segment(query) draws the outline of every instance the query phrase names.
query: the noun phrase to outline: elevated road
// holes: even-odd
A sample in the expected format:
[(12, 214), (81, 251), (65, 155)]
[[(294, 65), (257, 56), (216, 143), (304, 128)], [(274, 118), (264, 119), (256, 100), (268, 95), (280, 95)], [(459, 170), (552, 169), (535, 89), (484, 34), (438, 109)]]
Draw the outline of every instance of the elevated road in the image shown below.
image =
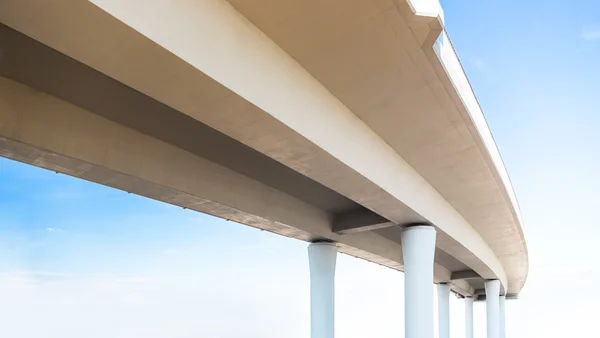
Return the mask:
[(518, 206), (506, 171), (475, 96), (444, 28), (444, 17), (436, 0), (320, 0), (286, 1), (276, 0), (78, 1), (3, 0), (0, 5), (0, 155), (24, 162), (304, 241), (335, 243), (335, 250), (404, 271), (403, 230), (417, 225), (435, 228), (433, 281), (464, 297), (477, 299), (485, 294), (485, 281), (498, 281), (498, 295), (515, 298), (527, 280), (528, 257)]

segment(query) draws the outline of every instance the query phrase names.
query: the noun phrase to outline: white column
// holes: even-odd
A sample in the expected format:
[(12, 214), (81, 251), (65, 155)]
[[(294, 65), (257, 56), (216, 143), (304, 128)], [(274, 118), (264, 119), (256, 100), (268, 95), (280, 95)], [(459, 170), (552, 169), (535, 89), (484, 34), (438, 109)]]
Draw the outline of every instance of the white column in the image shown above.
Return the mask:
[(500, 280), (489, 280), (485, 282), (486, 301), (487, 323), (487, 338), (499, 338), (500, 330), (499, 302), (500, 296)]
[(449, 308), (450, 288), (450, 284), (438, 284), (437, 288), (438, 302), (438, 320), (439, 338), (450, 338), (450, 318), (449, 320), (450, 312)]
[(505, 302), (506, 298), (504, 295), (499, 297), (499, 316), (500, 314), (499, 321), (499, 336), (500, 338), (504, 338), (506, 337), (506, 333), (505, 312)]
[(469, 297), (467, 297), (464, 302), (465, 304), (465, 337), (468, 338), (472, 338), (474, 337), (473, 332), (473, 298)]
[(433, 268), (435, 248), (436, 230), (430, 226), (414, 226), (403, 229), (401, 236), (404, 265), (405, 289), (404, 295), (405, 305), (405, 338), (433, 338), (434, 334), (433, 325), (434, 312), (433, 295)]
[(311, 243), (308, 247), (310, 278), (311, 314), (311, 338), (334, 338), (334, 284), (337, 250), (335, 243), (319, 242), (317, 243)]

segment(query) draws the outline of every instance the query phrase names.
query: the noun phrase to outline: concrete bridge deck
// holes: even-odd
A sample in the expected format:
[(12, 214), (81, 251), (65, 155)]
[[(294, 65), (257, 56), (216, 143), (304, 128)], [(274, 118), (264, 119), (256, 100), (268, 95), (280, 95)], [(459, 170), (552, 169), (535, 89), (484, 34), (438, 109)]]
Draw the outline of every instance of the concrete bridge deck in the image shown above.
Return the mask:
[(499, 280), (501, 295), (517, 296), (527, 278), (528, 258), (518, 207), (505, 169), (480, 108), (444, 28), (443, 15), (437, 1), (373, 0), (285, 1), (273, 0), (147, 1), (7, 0), (0, 2), (0, 155), (13, 159), (305, 241), (334, 241), (339, 251), (403, 271), (402, 232), (409, 225), (430, 225), (436, 229), (434, 282), (449, 285), (452, 291), (467, 298), (484, 294), (485, 280)]

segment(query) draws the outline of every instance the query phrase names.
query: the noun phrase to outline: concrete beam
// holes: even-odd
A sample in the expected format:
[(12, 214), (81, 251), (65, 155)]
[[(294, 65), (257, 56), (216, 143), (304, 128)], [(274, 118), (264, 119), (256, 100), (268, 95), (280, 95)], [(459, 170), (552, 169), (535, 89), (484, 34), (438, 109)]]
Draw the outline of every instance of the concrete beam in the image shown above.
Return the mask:
[[(149, 3), (122, 1), (116, 5), (106, 1), (83, 2), (74, 0), (55, 2), (11, 1), (1, 3), (0, 21), (13, 28), (177, 110), (270, 157), (350, 199), (396, 222), (429, 222), (439, 229), (437, 246), (450, 255), (461, 258), (462, 262), (488, 279), (498, 278), (507, 286), (507, 277), (502, 264), (488, 243), (448, 201), (388, 144), (279, 46), (225, 1), (171, 3), (167, 0)], [(261, 79), (261, 87), (253, 86), (254, 79)], [(114, 58), (114, 50), (120, 51), (119, 58)]]
[(267, 185), (164, 142), (116, 123), (52, 96), (0, 76), (0, 156), (8, 158), (169, 203), (293, 238), (310, 241), (316, 238), (324, 238), (339, 242), (341, 252), (388, 266), (400, 266), (400, 244), (374, 233), (364, 232), (346, 236), (339, 236), (330, 232), (331, 214), (310, 204), (275, 189)]
[[(507, 280), (502, 265), (489, 246), (461, 215), (434, 188), (430, 186), (382, 140), (374, 135), (349, 109), (345, 109), (314, 77), (288, 57), (259, 30), (221, 1), (193, 3), (210, 6), (206, 11), (183, 4), (175, 6), (168, 2), (146, 6), (150, 15), (143, 15), (124, 7), (140, 5), (132, 1), (119, 3), (123, 11), (98, 0), (96, 7), (86, 2), (68, 1), (43, 3), (56, 11), (57, 15), (51, 15), (47, 8), (36, 7), (36, 13), (44, 13), (40, 21), (30, 12), (31, 5), (20, 0), (7, 2), (0, 11), (1, 21), (9, 20), (14, 28), (27, 29), (31, 36), (161, 102), (183, 112), (320, 183), (385, 216), (398, 222), (412, 209), (439, 227), (438, 246), (487, 278)], [(197, 100), (198, 93), (213, 90), (212, 83), (203, 87), (195, 85), (194, 79), (201, 77), (200, 70), (257, 106), (253, 109), (230, 93), (224, 95), (234, 103), (221, 111), (240, 113), (245, 119), (234, 116), (230, 120), (211, 105), (207, 112), (218, 112), (209, 117)], [(268, 79), (260, 89), (237, 81), (255, 78)], [(17, 20), (12, 10), (25, 8), (28, 20)], [(102, 8), (127, 23), (127, 27), (115, 23), (116, 19), (97, 12)], [(149, 44), (130, 28), (136, 29), (156, 43)], [(92, 49), (83, 41), (71, 41), (84, 37), (97, 47)], [(222, 61), (234, 60), (239, 67), (223, 66)], [(184, 15), (191, 12), (206, 16), (206, 20)], [(229, 47), (238, 50), (250, 48), (248, 52), (231, 53)], [(322, 172), (310, 168), (323, 166), (332, 170)], [(355, 177), (356, 184), (349, 185), (345, 177)], [(82, 20), (79, 10), (89, 14), (90, 19)], [(348, 152), (348, 143), (361, 145)], [(102, 42), (116, 44), (117, 48), (107, 48)], [(53, 23), (46, 28), (43, 22), (55, 20), (59, 24)], [(278, 152), (282, 144), (289, 145), (284, 152)], [(245, 123), (243, 127), (235, 126), (231, 121)], [(89, 32), (78, 26), (90, 24)], [(119, 58), (110, 57), (119, 49)], [(152, 68), (153, 59), (160, 66)], [(93, 33), (105, 38), (97, 40)], [(147, 53), (147, 49), (156, 49), (154, 53)], [(164, 70), (164, 78), (156, 75)], [(252, 135), (250, 126), (257, 127)], [(183, 99), (182, 93), (192, 93)], [(188, 92), (180, 88), (194, 88)], [(20, 27), (32, 22), (31, 27)], [(117, 46), (128, 46), (125, 51)], [(56, 33), (64, 28), (65, 34)], [(130, 42), (138, 40), (139, 46)], [(192, 66), (200, 71), (191, 71)]]
[(458, 271), (452, 272), (451, 279), (452, 280), (471, 279), (474, 278), (482, 278), (475, 271), (471, 270), (465, 270), (461, 271)]
[[(485, 289), (476, 289), (474, 292), (474, 297), (473, 297), (475, 301), (484, 301), (486, 300)], [(510, 294), (506, 294), (505, 299), (508, 300), (515, 300), (519, 299), (519, 294), (515, 293), (508, 293)]]
[(516, 293), (510, 293), (506, 295), (506, 299), (509, 300), (517, 300), (519, 297), (520, 296)]
[(393, 226), (398, 225), (379, 215), (368, 210), (364, 209), (365, 210), (352, 211), (340, 214), (335, 217), (332, 227), (332, 232), (339, 234), (346, 234), (369, 231)]

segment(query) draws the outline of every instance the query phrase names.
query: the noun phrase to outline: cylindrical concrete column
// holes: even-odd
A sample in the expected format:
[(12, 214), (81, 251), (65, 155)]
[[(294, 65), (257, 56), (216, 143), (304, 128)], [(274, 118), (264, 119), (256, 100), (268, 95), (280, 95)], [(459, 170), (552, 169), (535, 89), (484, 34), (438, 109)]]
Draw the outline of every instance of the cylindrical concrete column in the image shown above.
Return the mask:
[(474, 338), (473, 329), (473, 298), (469, 297), (468, 297), (464, 299), (465, 307), (465, 337), (468, 338)]
[(437, 288), (438, 302), (438, 320), (439, 338), (450, 338), (450, 311), (449, 307), (450, 289), (450, 284), (438, 284)]
[(506, 337), (506, 333), (505, 312), (505, 302), (506, 298), (504, 295), (499, 297), (499, 316), (500, 314), (499, 323), (499, 336), (500, 338), (504, 338)]
[(434, 312), (433, 295), (433, 268), (435, 248), (436, 230), (431, 226), (414, 226), (403, 229), (401, 236), (404, 265), (405, 289), (404, 295), (405, 305), (405, 338), (433, 338), (434, 334), (433, 325)]
[(319, 242), (317, 243), (311, 243), (308, 248), (310, 275), (311, 318), (311, 338), (334, 338), (334, 305), (335, 301), (334, 292), (334, 284), (337, 250), (335, 243)]
[(500, 330), (499, 300), (500, 298), (500, 280), (489, 280), (485, 282), (486, 301), (487, 323), (487, 338), (499, 338)]

